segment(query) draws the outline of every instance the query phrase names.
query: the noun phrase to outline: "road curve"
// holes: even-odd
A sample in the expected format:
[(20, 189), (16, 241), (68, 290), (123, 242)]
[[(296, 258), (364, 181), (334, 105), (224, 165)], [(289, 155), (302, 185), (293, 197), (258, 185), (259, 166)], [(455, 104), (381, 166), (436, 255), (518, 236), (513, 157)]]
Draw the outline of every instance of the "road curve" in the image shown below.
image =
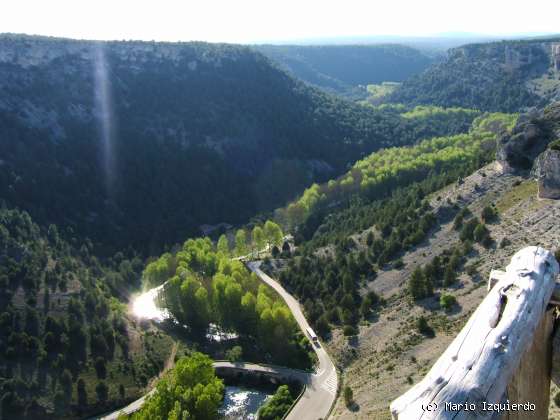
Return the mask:
[[(335, 400), (338, 386), (338, 378), (336, 368), (325, 350), (322, 346), (319, 347), (312, 345), (318, 357), (319, 364), (317, 372), (311, 375), (306, 384), (306, 390), (298, 402), (292, 409), (286, 419), (289, 420), (309, 420), (326, 419)], [(255, 261), (253, 262), (247, 262), (247, 267), (252, 271), (264, 282), (277, 291), (287, 304), (297, 322), (304, 334), (309, 325), (303, 313), (297, 300), (284, 289), (280, 284), (265, 273), (260, 268), (261, 261)]]
[[(213, 364), (215, 368), (228, 368), (259, 372), (266, 374), (279, 374), (293, 378), (303, 382), (306, 386), (304, 393), (287, 416), (285, 420), (311, 420), (326, 419), (335, 400), (338, 386), (338, 376), (335, 366), (322, 346), (311, 344), (318, 357), (318, 368), (314, 374), (284, 367), (268, 365), (266, 366), (248, 363), (235, 363), (224, 361), (218, 361)], [(260, 269), (261, 261), (246, 262), (247, 267), (253, 272), (264, 282), (275, 290), (283, 299), (292, 313), (301, 330), (306, 334), (306, 330), (309, 326), (297, 300), (291, 295), (277, 282)], [(148, 393), (125, 407), (106, 415), (91, 418), (90, 420), (116, 420), (120, 414), (130, 414), (140, 409), (147, 398), (155, 392), (155, 388)]]

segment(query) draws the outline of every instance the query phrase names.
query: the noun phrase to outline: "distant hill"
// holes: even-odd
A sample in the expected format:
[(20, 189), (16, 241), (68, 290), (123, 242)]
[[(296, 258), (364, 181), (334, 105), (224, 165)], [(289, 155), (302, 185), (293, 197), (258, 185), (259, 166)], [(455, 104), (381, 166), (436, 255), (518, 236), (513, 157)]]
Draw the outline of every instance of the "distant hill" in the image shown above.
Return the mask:
[[(258, 212), (281, 206), (311, 183), (341, 174), (357, 159), (382, 147), (415, 142), (424, 130), (414, 129), (423, 122), (401, 117), (398, 112), (355, 105), (323, 93), (289, 76), (263, 55), (247, 47), (220, 44), (190, 43), (112, 42), (105, 43), (25, 36), (3, 35), (0, 41), (0, 199), (12, 206), (29, 211), (38, 224), (56, 223), (70, 236), (88, 237), (106, 252), (129, 246), (158, 253), (164, 244), (171, 244), (198, 233), (201, 224), (243, 223)], [(447, 126), (429, 128), (444, 135)]]
[(311, 84), (330, 92), (352, 98), (364, 98), (367, 94), (365, 87), (369, 84), (378, 84), (384, 82), (399, 82), (424, 71), (434, 60), (416, 49), (401, 45), (391, 44), (389, 45), (334, 45), (310, 46), (288, 45), (261, 45), (252, 47), (267, 56), (297, 77)]
[(442, 106), (457, 106), (492, 111), (515, 112), (531, 107), (544, 105), (550, 101), (560, 99), (560, 39), (545, 39), (539, 38), (534, 40), (496, 42), (483, 44), (472, 44), (450, 50), (446, 59), (407, 81), (385, 100), (415, 105), (422, 104), (430, 104)]

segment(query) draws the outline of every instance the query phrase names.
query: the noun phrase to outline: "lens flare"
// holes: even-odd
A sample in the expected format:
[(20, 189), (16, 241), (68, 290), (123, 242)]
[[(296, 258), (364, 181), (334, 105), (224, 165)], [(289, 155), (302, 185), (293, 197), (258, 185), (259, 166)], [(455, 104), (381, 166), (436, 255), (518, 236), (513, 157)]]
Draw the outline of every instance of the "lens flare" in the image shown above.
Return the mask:
[(109, 200), (113, 198), (116, 163), (114, 144), (115, 139), (114, 130), (114, 122), (113, 105), (111, 93), (111, 86), (109, 76), (109, 69), (105, 51), (105, 44), (100, 42), (95, 45), (94, 64), (94, 87), (95, 109), (94, 113), (98, 123), (99, 133), (101, 144), (102, 164), (105, 180), (106, 188)]
[(170, 315), (167, 309), (163, 308), (159, 308), (156, 304), (156, 300), (159, 293), (163, 286), (164, 285), (151, 289), (135, 298), (133, 302), (132, 309), (133, 314), (138, 318), (149, 319), (157, 321), (162, 321), (170, 317)]

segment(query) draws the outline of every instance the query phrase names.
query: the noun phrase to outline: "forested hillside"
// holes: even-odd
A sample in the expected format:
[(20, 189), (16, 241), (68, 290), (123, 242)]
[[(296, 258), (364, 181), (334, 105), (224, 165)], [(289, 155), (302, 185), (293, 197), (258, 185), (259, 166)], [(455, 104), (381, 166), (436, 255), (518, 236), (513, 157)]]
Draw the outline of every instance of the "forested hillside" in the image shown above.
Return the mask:
[(480, 44), (470, 44), (450, 50), (446, 59), (433, 65), (420, 75), (414, 76), (387, 98), (386, 102), (398, 102), (410, 104), (433, 104), (447, 107), (458, 106), (489, 111), (516, 112), (534, 106), (543, 106), (551, 100), (560, 99), (560, 59), (555, 48), (559, 45), (560, 39), (540, 39), (529, 41), (508, 41)]
[(170, 353), (170, 340), (159, 334), (151, 335), (137, 327), (128, 317), (126, 305), (117, 299), (137, 287), (143, 263), (134, 255), (126, 256), (121, 253), (103, 262), (91, 254), (91, 242), (75, 240), (70, 244), (62, 239), (57, 228), (53, 224), (46, 229), (39, 228), (25, 212), (1, 208), (0, 216), (0, 417), (5, 419), (20, 418), (59, 419), (71, 415), (75, 418), (89, 413), (102, 412), (137, 397), (149, 379), (158, 373), (163, 365), (165, 355)]
[[(367, 319), (373, 311), (377, 310), (382, 301), (375, 293), (363, 293), (363, 287), (376, 278), (377, 270), (385, 270), (389, 262), (399, 267), (399, 256), (423, 242), (434, 227), (437, 218), (427, 200), (429, 194), (456, 180), (468, 175), (494, 157), (497, 135), (513, 128), (517, 116), (505, 114), (486, 114), (474, 120), (470, 133), (426, 140), (414, 146), (382, 150), (358, 162), (344, 176), (321, 185), (315, 184), (288, 207), (277, 212), (278, 219), (295, 228), (299, 255), (290, 259), (286, 267), (278, 273), (283, 284), (303, 302), (307, 317), (315, 326), (318, 333), (326, 337), (333, 326), (342, 327), (345, 335), (354, 335), (360, 319)], [(439, 261), (438, 270), (456, 270), (457, 262), (448, 256)], [(473, 240), (474, 224), (467, 239)], [(476, 237), (480, 242), (484, 239), (482, 235)]]
[(267, 56), (289, 71), (298, 78), (332, 93), (355, 99), (367, 96), (366, 86), (370, 84), (378, 84), (384, 82), (398, 82), (403, 81), (423, 71), (433, 62), (433, 58), (416, 49), (402, 45), (390, 44), (386, 45), (352, 45), (290, 46), (259, 45), (252, 47)]
[(29, 211), (38, 223), (68, 226), (80, 237), (88, 237), (106, 253), (130, 246), (149, 252), (199, 233), (200, 224), (243, 222), (258, 212), (280, 206), (313, 182), (339, 175), (357, 159), (381, 147), (413, 143), (424, 135), (447, 134), (465, 125), (463, 116), (458, 124), (429, 126), (425, 119), (405, 118), (390, 108), (368, 108), (340, 100), (305, 85), (274, 66), (266, 57), (248, 48), (223, 44), (123, 42), (102, 43), (4, 35), (0, 42), (0, 197), (10, 205)]

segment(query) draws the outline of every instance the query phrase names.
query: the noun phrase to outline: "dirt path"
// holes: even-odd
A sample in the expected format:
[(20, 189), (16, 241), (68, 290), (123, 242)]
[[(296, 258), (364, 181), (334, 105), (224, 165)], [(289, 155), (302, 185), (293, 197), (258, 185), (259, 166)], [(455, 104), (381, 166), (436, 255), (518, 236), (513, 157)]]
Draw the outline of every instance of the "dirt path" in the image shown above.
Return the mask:
[(152, 390), (156, 385), (159, 380), (162, 379), (167, 372), (174, 367), (175, 363), (175, 358), (177, 353), (178, 347), (178, 343), (174, 342), (169, 356), (165, 362), (162, 370), (157, 377), (152, 378), (147, 386), (147, 390)]

